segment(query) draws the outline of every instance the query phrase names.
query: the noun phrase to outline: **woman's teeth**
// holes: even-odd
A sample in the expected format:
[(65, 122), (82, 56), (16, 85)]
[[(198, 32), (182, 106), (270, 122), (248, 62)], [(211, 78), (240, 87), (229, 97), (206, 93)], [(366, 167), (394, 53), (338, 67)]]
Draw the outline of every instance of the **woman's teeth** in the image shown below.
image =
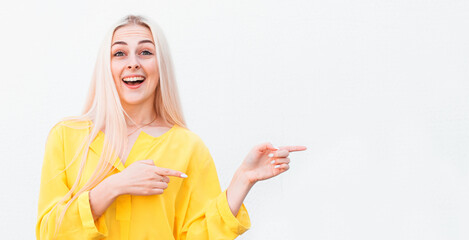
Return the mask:
[(129, 77), (127, 78), (123, 78), (124, 81), (127, 81), (131, 82), (136, 81), (141, 81), (139, 80), (143, 81), (144, 79), (144, 77)]
[(145, 79), (144, 77), (129, 77), (121, 79), (127, 84), (133, 85), (142, 83)]

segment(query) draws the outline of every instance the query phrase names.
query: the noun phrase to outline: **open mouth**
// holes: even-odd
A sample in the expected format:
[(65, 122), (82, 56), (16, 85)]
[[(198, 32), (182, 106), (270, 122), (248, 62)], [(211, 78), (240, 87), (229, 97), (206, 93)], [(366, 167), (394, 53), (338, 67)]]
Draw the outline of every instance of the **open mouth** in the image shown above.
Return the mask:
[(135, 76), (131, 77), (126, 77), (121, 80), (127, 85), (133, 86), (138, 85), (144, 82), (145, 81), (145, 77), (141, 76)]

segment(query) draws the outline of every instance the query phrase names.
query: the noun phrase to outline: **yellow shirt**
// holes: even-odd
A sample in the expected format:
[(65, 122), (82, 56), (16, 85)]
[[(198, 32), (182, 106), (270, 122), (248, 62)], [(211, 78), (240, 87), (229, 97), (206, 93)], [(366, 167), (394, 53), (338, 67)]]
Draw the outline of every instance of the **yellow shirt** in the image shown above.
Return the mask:
[[(207, 148), (198, 136), (184, 128), (174, 125), (169, 131), (158, 137), (154, 137), (142, 131), (133, 146), (124, 165), (118, 159), (111, 174), (118, 173), (137, 160), (152, 159), (156, 166), (181, 171), (189, 176), (185, 179), (170, 177), (168, 188), (160, 195), (144, 196), (120, 195), (97, 221), (93, 221), (89, 200), (89, 191), (83, 192), (68, 208), (56, 239), (128, 239), (132, 240), (149, 239), (185, 239), (189, 240), (202, 239), (233, 239), (247, 230), (250, 226), (250, 220), (246, 208), (242, 205), (236, 217), (231, 212), (226, 197), (226, 192), (221, 191), (214, 162)], [(61, 122), (52, 129), (47, 140), (42, 171), (36, 230), (37, 239), (53, 239), (58, 209), (51, 211), (52, 207), (69, 191), (75, 181), (81, 161), (81, 156), (64, 171), (70, 163), (83, 138), (89, 134), (89, 128), (77, 129), (65, 126)], [(96, 167), (103, 148), (104, 133), (100, 132), (91, 144), (82, 180), (88, 180)], [(86, 181), (81, 181), (79, 187), (83, 186)], [(48, 215), (48, 223), (44, 221)]]

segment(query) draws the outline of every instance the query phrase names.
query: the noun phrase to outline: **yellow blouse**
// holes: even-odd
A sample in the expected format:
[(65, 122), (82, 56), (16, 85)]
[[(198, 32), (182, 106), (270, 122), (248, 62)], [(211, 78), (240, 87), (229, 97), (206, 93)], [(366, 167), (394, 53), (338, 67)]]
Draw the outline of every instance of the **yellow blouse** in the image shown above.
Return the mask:
[[(160, 195), (144, 196), (120, 195), (97, 221), (93, 221), (89, 200), (89, 191), (83, 192), (68, 208), (59, 231), (56, 235), (57, 239), (128, 239), (132, 240), (149, 239), (185, 239), (189, 240), (202, 239), (233, 239), (250, 228), (250, 221), (246, 208), (242, 205), (236, 217), (231, 212), (226, 197), (226, 192), (221, 191), (214, 162), (207, 148), (199, 137), (187, 129), (174, 125), (169, 131), (160, 136), (154, 137), (142, 131), (133, 146), (124, 165), (118, 159), (111, 174), (118, 173), (137, 160), (152, 159), (156, 166), (177, 170), (187, 174), (189, 178), (183, 179), (171, 176), (168, 188)], [(89, 128), (78, 129), (65, 126), (68, 122), (61, 122), (52, 129), (47, 140), (41, 178), (36, 235), (37, 239), (53, 239), (57, 217), (64, 204), (52, 210), (54, 206), (69, 190), (75, 181), (81, 161), (81, 156), (67, 168), (81, 142), (90, 132)], [(96, 167), (102, 151), (105, 134), (100, 132), (91, 144), (84, 172), (84, 180), (88, 180)], [(79, 187), (83, 186), (86, 181), (81, 181)]]

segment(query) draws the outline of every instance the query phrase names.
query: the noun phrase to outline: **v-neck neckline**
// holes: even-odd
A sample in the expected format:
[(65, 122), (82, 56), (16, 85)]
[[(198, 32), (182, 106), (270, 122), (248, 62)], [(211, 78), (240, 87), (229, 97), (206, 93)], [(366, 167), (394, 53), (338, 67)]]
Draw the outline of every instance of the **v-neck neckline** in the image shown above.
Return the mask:
[[(156, 141), (165, 138), (166, 135), (175, 128), (176, 125), (173, 125), (172, 127), (165, 132), (160, 135), (156, 137), (145, 132), (146, 131), (141, 130), (138, 135), (135, 141), (131, 147), (127, 156), (126, 155), (125, 163), (122, 163), (122, 162), (119, 156), (118, 160), (125, 168), (127, 167), (134, 162), (135, 162), (135, 159), (130, 159), (133, 161), (129, 161), (129, 156), (130, 157), (134, 157), (135, 153), (133, 152), (137, 151), (136, 148), (146, 147), (149, 146), (145, 143), (152, 144), (156, 143), (154, 142)], [(147, 152), (143, 150), (145, 149), (140, 149), (142, 150), (138, 152), (141, 153), (145, 153)]]
[[(155, 137), (149, 134), (142, 130), (139, 133), (127, 156), (124, 164), (121, 160), (119, 156), (117, 158), (113, 166), (120, 171), (122, 171), (131, 164), (136, 161), (135, 160), (136, 148), (142, 148), (137, 152), (141, 155), (147, 154), (148, 151), (145, 151), (145, 148), (150, 149), (148, 145), (153, 145), (161, 141), (168, 136), (178, 127), (175, 123), (170, 129), (159, 136)], [(103, 149), (104, 139), (107, 135), (102, 131), (100, 130), (90, 146), (97, 154), (101, 155)]]

